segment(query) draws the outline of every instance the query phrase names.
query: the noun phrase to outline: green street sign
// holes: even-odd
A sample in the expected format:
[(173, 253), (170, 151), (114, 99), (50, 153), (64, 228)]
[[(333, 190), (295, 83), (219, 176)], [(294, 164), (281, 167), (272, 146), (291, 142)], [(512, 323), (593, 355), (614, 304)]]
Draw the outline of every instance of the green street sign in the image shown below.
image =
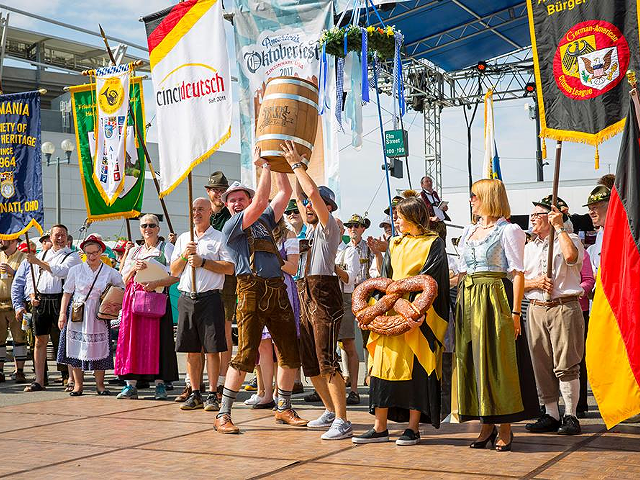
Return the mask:
[(408, 156), (408, 135), (407, 131), (401, 130), (390, 130), (385, 132), (385, 148), (386, 156), (391, 158), (396, 157), (404, 157)]

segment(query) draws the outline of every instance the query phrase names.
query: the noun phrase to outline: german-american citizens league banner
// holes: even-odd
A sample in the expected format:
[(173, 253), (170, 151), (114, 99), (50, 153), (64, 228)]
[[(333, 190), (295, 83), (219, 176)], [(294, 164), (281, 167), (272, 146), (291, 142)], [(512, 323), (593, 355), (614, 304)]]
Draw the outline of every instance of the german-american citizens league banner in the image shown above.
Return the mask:
[[(272, 77), (295, 76), (309, 80), (318, 85), (318, 80), (321, 54), (318, 43), (322, 30), (333, 26), (333, 2), (329, 0), (317, 0), (302, 2), (291, 0), (274, 0), (267, 2), (256, 0), (236, 0), (236, 9), (234, 13), (234, 26), (237, 61), (239, 68), (241, 147), (241, 180), (248, 185), (255, 185), (257, 179), (252, 157), (257, 119), (267, 81)], [(331, 67), (327, 79), (327, 98), (332, 114), (323, 116), (319, 122), (313, 153), (310, 160), (309, 172), (319, 183), (323, 183), (332, 189), (339, 199), (339, 162), (336, 133), (337, 128), (333, 107), (335, 103), (335, 72)]]
[(42, 235), (44, 220), (42, 180), (41, 149), (40, 92), (35, 91), (0, 96), (0, 240), (13, 240), (34, 226)]
[[(527, 0), (528, 13), (540, 117), (541, 137), (586, 143), (596, 146), (605, 140), (622, 131), (629, 102), (627, 81), (623, 81), (628, 69), (637, 69), (639, 54), (637, 4), (636, 0), (577, 0), (569, 2), (546, 0)], [(598, 168), (598, 154), (596, 149), (596, 168)]]
[(230, 68), (220, 0), (189, 0), (143, 18), (147, 34), (152, 80), (154, 85), (157, 121), (160, 171), (160, 197), (166, 196), (182, 182), (196, 165), (208, 159), (231, 136), (232, 102)]
[[(119, 135), (126, 134), (127, 138), (124, 160), (121, 170), (123, 183), (119, 193), (111, 204), (107, 204), (100, 183), (100, 176), (117, 173), (104, 168), (101, 155), (94, 163), (95, 131), (98, 120), (96, 101), (96, 84), (85, 84), (69, 87), (71, 96), (80, 172), (88, 220), (95, 221), (123, 218), (137, 218), (141, 213), (144, 187), (145, 164), (143, 147), (136, 138), (132, 119), (127, 115), (127, 127), (125, 131), (122, 123), (116, 126)], [(134, 112), (136, 125), (145, 126), (142, 77), (132, 77), (130, 83), (128, 98)]]

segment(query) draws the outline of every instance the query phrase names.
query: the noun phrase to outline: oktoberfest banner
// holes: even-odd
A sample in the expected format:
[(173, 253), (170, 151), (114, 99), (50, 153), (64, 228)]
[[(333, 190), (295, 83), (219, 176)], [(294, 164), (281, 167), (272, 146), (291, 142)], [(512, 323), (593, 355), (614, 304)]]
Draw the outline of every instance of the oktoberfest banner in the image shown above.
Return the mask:
[(34, 91), (8, 95), (0, 95), (0, 240), (14, 240), (34, 226), (42, 235), (44, 220), (41, 156), (40, 92)]
[(133, 139), (133, 135), (128, 135), (127, 121), (129, 109), (129, 87), (130, 65), (118, 65), (96, 69), (95, 79), (98, 117), (97, 127), (97, 133), (92, 153), (94, 160), (94, 166), (93, 179), (100, 194), (107, 205), (112, 205), (124, 188), (124, 176), (126, 148), (127, 143)]
[[(99, 123), (95, 83), (70, 87), (80, 173), (88, 219), (92, 221), (120, 218), (137, 218), (140, 214), (143, 200), (145, 165), (143, 146), (136, 140), (132, 117), (127, 115), (126, 130), (119, 119), (113, 133), (126, 136), (127, 140), (122, 165), (117, 164), (123, 181), (120, 190), (112, 203), (108, 203), (104, 195), (102, 179), (107, 175), (116, 173), (114, 169), (104, 169), (103, 160), (100, 155), (96, 155), (96, 127)], [(131, 78), (127, 104), (131, 104), (137, 125), (145, 125), (141, 76)]]
[(626, 70), (638, 68), (638, 24), (636, 0), (578, 1), (566, 2), (547, 0), (527, 0), (529, 22), (540, 116), (541, 137), (586, 143), (596, 146), (622, 130), (628, 108), (628, 84), (624, 81)]
[[(234, 26), (237, 62), (239, 66), (239, 73), (241, 145), (241, 180), (248, 185), (255, 185), (256, 174), (252, 159), (257, 118), (267, 82), (270, 78), (282, 76), (297, 76), (311, 81), (317, 85), (320, 66), (320, 53), (318, 43), (322, 30), (333, 26), (333, 2), (329, 0), (315, 0), (303, 2), (288, 0), (274, 0), (267, 2), (256, 0), (236, 0), (236, 9), (234, 13)], [(309, 166), (309, 172), (318, 181), (330, 187), (339, 198), (339, 169), (335, 115), (324, 115), (319, 122), (314, 147)], [(328, 101), (335, 103), (335, 73), (331, 67), (326, 83), (331, 89), (326, 95)]]
[(146, 28), (152, 78), (155, 92), (160, 170), (160, 197), (167, 195), (181, 183), (196, 165), (208, 159), (231, 136), (232, 101), (230, 67), (223, 21), (221, 0), (189, 0), (143, 18)]

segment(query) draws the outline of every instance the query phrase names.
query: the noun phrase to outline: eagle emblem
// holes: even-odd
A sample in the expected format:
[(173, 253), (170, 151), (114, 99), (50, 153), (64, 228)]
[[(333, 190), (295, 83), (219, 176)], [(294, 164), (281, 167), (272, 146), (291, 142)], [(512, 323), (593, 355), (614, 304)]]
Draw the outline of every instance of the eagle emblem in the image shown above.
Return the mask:
[(620, 73), (617, 49), (616, 47), (610, 47), (585, 54), (578, 57), (580, 80), (583, 85), (601, 90), (619, 77)]

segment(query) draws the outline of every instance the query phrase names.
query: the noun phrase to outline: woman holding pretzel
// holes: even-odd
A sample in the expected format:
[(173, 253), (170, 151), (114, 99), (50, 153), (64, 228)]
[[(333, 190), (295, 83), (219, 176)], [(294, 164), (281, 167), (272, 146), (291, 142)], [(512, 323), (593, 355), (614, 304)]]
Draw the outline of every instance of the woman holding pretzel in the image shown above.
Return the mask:
[[(399, 228), (401, 235), (391, 240), (383, 261), (381, 275), (395, 281), (423, 274), (430, 275), (437, 283), (437, 295), (432, 305), (426, 312), (426, 318), (418, 327), (400, 335), (388, 336), (371, 332), (367, 346), (370, 357), (370, 413), (376, 415), (373, 428), (351, 440), (356, 444), (384, 442), (389, 440), (387, 420), (398, 422), (409, 422), (408, 427), (396, 441), (396, 445), (414, 445), (420, 442), (419, 423), (430, 423), (438, 429), (440, 422), (440, 406), (443, 342), (448, 323), (449, 296), (448, 268), (444, 241), (435, 233), (429, 230), (429, 217), (424, 202), (411, 191), (407, 191), (397, 206)], [(404, 295), (409, 301), (414, 301), (419, 292)]]
[[(458, 413), (461, 421), (479, 419), (482, 425), (479, 437), (471, 444), (470, 448), (485, 448), (489, 442), (499, 451), (510, 451), (512, 439), (511, 423), (536, 416), (538, 412), (537, 398), (530, 359), (520, 320), (520, 307), (524, 290), (524, 257), (525, 233), (518, 225), (509, 223), (510, 209), (504, 184), (500, 180), (484, 179), (473, 183), (470, 201), (473, 213), (481, 218), (477, 223), (466, 227), (459, 242), (460, 258), (459, 266), (460, 274), (456, 312), (456, 346), (455, 357), (457, 376), (453, 381), (457, 388)], [(499, 430), (494, 424), (500, 424)]]

